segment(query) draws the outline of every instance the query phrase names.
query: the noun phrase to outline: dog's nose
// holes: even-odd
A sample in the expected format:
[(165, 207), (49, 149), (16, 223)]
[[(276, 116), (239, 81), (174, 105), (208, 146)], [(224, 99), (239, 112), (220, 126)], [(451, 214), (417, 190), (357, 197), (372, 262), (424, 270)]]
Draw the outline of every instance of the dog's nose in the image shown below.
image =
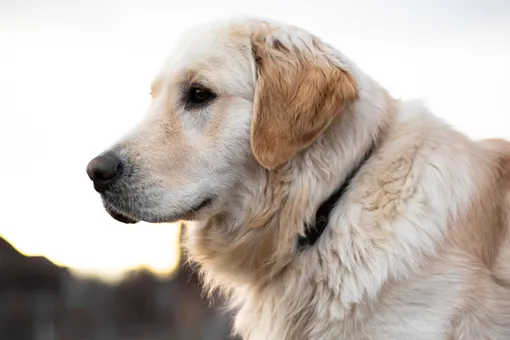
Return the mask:
[(118, 157), (110, 153), (103, 155), (99, 156), (91, 160), (87, 166), (87, 170), (86, 171), (89, 177), (94, 183), (94, 188), (100, 193), (105, 193), (107, 186), (113, 179), (117, 177), (120, 172), (121, 168), (121, 163)]

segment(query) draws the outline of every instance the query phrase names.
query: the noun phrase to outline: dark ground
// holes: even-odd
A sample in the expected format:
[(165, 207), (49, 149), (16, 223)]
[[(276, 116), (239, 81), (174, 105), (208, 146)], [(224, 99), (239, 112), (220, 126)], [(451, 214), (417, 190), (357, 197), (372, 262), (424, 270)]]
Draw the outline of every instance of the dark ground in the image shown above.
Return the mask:
[[(108, 284), (97, 280), (78, 278), (72, 275), (67, 268), (59, 267), (43, 257), (29, 257), (20, 253), (6, 241), (0, 237), (0, 340), (167, 340), (171, 339), (194, 340), (219, 340), (229, 339), (230, 327), (230, 317), (216, 307), (210, 307), (201, 296), (198, 278), (187, 266), (182, 265), (179, 270), (170, 277), (162, 279), (145, 270), (132, 271), (118, 284)], [(221, 299), (215, 299), (217, 306), (221, 304)]]

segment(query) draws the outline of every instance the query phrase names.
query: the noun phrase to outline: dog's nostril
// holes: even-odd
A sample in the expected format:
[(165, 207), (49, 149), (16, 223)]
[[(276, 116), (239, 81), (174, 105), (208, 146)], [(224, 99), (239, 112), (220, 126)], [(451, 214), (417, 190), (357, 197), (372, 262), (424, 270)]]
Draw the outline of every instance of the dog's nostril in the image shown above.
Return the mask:
[(97, 157), (90, 161), (87, 167), (87, 173), (89, 177), (94, 183), (96, 190), (103, 193), (106, 189), (106, 185), (112, 180), (120, 173), (121, 169), (121, 162), (115, 155), (111, 154), (106, 154)]

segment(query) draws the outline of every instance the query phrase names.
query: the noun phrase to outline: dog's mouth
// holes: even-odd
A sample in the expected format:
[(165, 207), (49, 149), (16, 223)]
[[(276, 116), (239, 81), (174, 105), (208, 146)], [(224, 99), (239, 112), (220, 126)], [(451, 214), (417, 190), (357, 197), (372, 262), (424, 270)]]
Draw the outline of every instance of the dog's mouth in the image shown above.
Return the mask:
[(162, 217), (158, 216), (156, 217), (145, 216), (142, 218), (137, 218), (127, 214), (117, 209), (112, 209), (109, 205), (105, 205), (105, 209), (112, 218), (122, 223), (127, 224), (134, 224), (143, 221), (151, 223), (171, 223), (176, 222), (183, 219), (187, 219), (188, 217), (192, 216), (202, 209), (209, 205), (213, 202), (213, 198), (210, 197), (203, 200), (198, 204), (194, 206), (185, 212), (170, 216), (166, 217)]
[(197, 212), (203, 208), (211, 204), (213, 200), (213, 199), (209, 197), (209, 198), (204, 199), (203, 201), (196, 206), (191, 209), (188, 213), (193, 212)]
[(106, 209), (110, 216), (114, 219), (120, 222), (127, 224), (134, 224), (139, 222), (139, 220), (137, 220), (122, 213), (113, 211), (109, 209)]

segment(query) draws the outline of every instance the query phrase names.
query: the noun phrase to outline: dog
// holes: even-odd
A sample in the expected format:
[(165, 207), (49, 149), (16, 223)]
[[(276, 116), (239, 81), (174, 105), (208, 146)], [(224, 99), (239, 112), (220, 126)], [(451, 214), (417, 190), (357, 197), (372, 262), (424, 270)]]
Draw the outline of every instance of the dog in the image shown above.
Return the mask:
[(252, 17), (232, 17), (196, 25), (184, 32), (151, 85), (152, 102), (144, 119), (119, 141), (89, 163), (86, 170), (110, 215), (123, 223), (193, 221), (186, 229), (184, 246), (191, 261), (199, 266), (206, 291), (222, 290), (235, 314), (232, 332), (247, 340), (343, 339), (370, 340), (407, 339), (420, 340), (510, 339), (510, 234), (508, 228), (510, 205), (510, 143), (499, 139), (476, 141), (457, 131), (429, 111), (420, 101), (399, 101), (336, 48), (304, 29), (276, 20)]

